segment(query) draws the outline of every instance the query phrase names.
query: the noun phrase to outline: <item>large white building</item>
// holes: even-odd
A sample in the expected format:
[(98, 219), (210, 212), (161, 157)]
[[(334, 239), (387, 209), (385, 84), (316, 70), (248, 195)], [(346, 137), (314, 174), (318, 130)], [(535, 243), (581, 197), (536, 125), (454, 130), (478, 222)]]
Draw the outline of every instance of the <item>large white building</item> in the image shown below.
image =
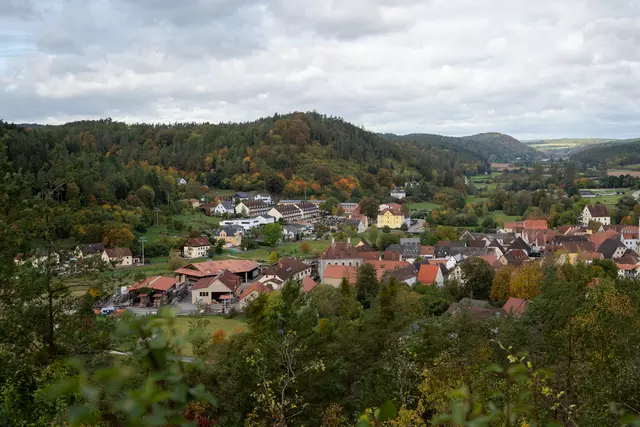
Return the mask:
[(611, 219), (610, 214), (608, 208), (604, 205), (600, 204), (590, 205), (585, 206), (582, 215), (582, 226), (588, 226), (590, 221), (595, 221), (599, 222), (603, 225), (611, 225)]
[(240, 226), (246, 231), (259, 226), (267, 224), (271, 224), (275, 222), (275, 218), (269, 215), (264, 215), (251, 218), (243, 218), (224, 220), (219, 223), (223, 226), (231, 225)]

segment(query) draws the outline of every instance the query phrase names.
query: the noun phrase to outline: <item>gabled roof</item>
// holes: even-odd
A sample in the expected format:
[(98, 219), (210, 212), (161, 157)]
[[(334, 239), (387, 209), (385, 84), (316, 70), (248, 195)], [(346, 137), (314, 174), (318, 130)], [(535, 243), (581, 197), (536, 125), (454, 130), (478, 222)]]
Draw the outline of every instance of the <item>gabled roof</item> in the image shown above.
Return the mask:
[(209, 238), (207, 237), (199, 237), (195, 238), (189, 238), (185, 244), (186, 247), (199, 247), (210, 246)]
[(427, 285), (432, 284), (436, 281), (438, 273), (440, 270), (440, 265), (435, 265), (421, 264), (417, 280), (421, 283)]
[(256, 282), (251, 285), (243, 290), (241, 294), (239, 295), (238, 300), (242, 300), (255, 291), (259, 292), (260, 293), (267, 293), (271, 291), (271, 289), (263, 284), (259, 282)]
[(414, 265), (407, 265), (407, 266), (395, 269), (390, 272), (390, 276), (395, 278), (401, 281), (404, 281), (413, 278), (417, 278), (418, 272)]
[(401, 209), (395, 208), (387, 208), (383, 210), (377, 215), (384, 215), (388, 213), (389, 213), (394, 216), (403, 216)]
[(309, 265), (301, 261), (291, 258), (282, 258), (277, 264), (263, 269), (263, 275), (273, 275), (285, 281), (294, 276), (294, 275), (311, 268)]
[(504, 256), (508, 263), (513, 264), (521, 264), (521, 263), (529, 260), (527, 253), (520, 249), (517, 249), (510, 251)]
[(522, 238), (518, 237), (513, 241), (509, 247), (509, 250), (521, 249), (527, 253), (531, 252), (531, 248), (530, 247)]
[(605, 241), (610, 238), (619, 238), (619, 233), (615, 230), (611, 229), (609, 230), (595, 233), (589, 236), (588, 237), (590, 241), (594, 244), (596, 248), (599, 248), (601, 244)]
[(131, 257), (132, 253), (130, 249), (128, 248), (113, 248), (111, 249), (105, 249), (105, 251), (108, 257), (111, 258)]
[(256, 262), (248, 260), (219, 260), (217, 261), (207, 261), (189, 264), (186, 266), (176, 270), (175, 273), (183, 274), (195, 277), (203, 277), (217, 275), (223, 270), (228, 270), (234, 274), (238, 274), (248, 272), (256, 269), (260, 266)]
[(324, 274), (324, 279), (341, 279), (346, 277), (350, 284), (355, 284), (357, 279), (357, 267), (351, 266), (347, 266), (335, 265), (331, 264), (326, 266)]
[(80, 250), (83, 254), (90, 254), (101, 253), (105, 250), (105, 246), (101, 243), (92, 243), (88, 244), (82, 244), (78, 246)]
[(604, 205), (600, 204), (592, 205), (591, 204), (586, 206), (591, 216), (596, 218), (609, 217), (610, 215), (608, 208)]
[(334, 242), (324, 250), (320, 258), (323, 259), (361, 259), (362, 257), (357, 249), (350, 244), (346, 242)]
[(525, 220), (524, 223), (524, 229), (527, 230), (546, 230), (548, 229), (548, 225), (547, 220)]
[(154, 276), (145, 279), (131, 286), (128, 290), (131, 291), (143, 288), (147, 288), (152, 289), (158, 291), (165, 292), (174, 286), (178, 283), (178, 279), (162, 276)]
[(624, 244), (620, 240), (616, 238), (609, 238), (602, 243), (599, 247), (598, 252), (602, 253), (605, 258), (611, 259), (618, 248), (623, 247), (621, 248), (626, 248)]
[(510, 297), (505, 304), (503, 308), (506, 314), (510, 314), (516, 317), (521, 317), (526, 309), (528, 301), (524, 299)]
[(235, 209), (235, 205), (232, 203), (228, 201), (223, 201), (218, 204), (220, 205), (226, 210), (233, 210)]
[(435, 247), (433, 246), (421, 246), (420, 249), (420, 255), (422, 256), (429, 255), (433, 256), (435, 251)]
[(192, 286), (191, 291), (195, 290), (207, 288), (216, 281), (219, 281), (228, 288), (230, 292), (233, 292), (237, 287), (240, 281), (238, 276), (226, 270), (224, 270), (214, 277), (208, 277), (200, 279)]
[(301, 285), (302, 289), (307, 292), (309, 292), (317, 286), (317, 283), (309, 276), (305, 276), (302, 280)]

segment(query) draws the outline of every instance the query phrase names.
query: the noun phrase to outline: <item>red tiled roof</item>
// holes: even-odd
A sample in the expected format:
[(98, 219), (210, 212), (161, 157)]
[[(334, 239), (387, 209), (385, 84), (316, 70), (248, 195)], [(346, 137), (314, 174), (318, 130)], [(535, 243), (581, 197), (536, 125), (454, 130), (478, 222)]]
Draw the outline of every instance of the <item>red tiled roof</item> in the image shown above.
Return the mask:
[(178, 283), (178, 279), (162, 276), (153, 276), (146, 279), (135, 284), (128, 289), (130, 291), (143, 288), (149, 288), (154, 290), (161, 291), (165, 292)]
[(478, 258), (482, 259), (487, 262), (490, 266), (494, 267), (501, 266), (500, 262), (498, 260), (497, 256), (493, 255), (482, 255), (477, 257)]
[(259, 266), (256, 262), (248, 260), (219, 260), (215, 261), (207, 261), (195, 263), (192, 263), (175, 271), (176, 273), (199, 277), (211, 276), (216, 275), (223, 270), (228, 270), (232, 273), (237, 274), (251, 271), (259, 267)]
[(390, 261), (386, 259), (382, 261), (365, 261), (365, 263), (372, 265), (376, 270), (378, 280), (382, 278), (385, 272), (395, 270), (406, 267), (411, 264), (404, 261), (396, 261), (394, 260)]
[(189, 238), (185, 244), (186, 247), (197, 247), (210, 246), (210, 242), (208, 237), (199, 237), (195, 238)]
[(111, 258), (131, 257), (132, 253), (130, 249), (128, 248), (114, 248), (110, 249), (105, 249), (105, 253), (106, 252), (108, 257)]
[(612, 237), (616, 237), (620, 235), (619, 234), (616, 230), (611, 229), (609, 230), (595, 233), (589, 236), (588, 237), (590, 241), (594, 243), (596, 249), (606, 240)]
[(379, 213), (379, 215), (383, 215), (389, 212), (393, 215), (396, 216), (403, 215), (401, 209), (397, 208), (387, 208), (385, 209)]
[(195, 290), (207, 288), (214, 282), (218, 280), (228, 288), (232, 292), (235, 290), (241, 279), (236, 275), (224, 269), (221, 273), (214, 277), (206, 277), (198, 280), (193, 286), (190, 290)]
[(510, 297), (507, 301), (503, 307), (504, 313), (515, 315), (513, 316), (519, 317), (523, 315), (527, 305), (528, 301), (524, 299)]
[(346, 277), (350, 284), (355, 284), (357, 277), (357, 267), (350, 266), (346, 266), (334, 265), (331, 264), (326, 266), (324, 274), (324, 279), (341, 279)]
[(440, 269), (440, 265), (432, 265), (422, 264), (419, 271), (417, 280), (421, 283), (426, 285), (433, 284), (436, 280), (438, 272)]
[(359, 252), (360, 256), (366, 261), (376, 261), (380, 260), (380, 252)]
[(524, 229), (527, 230), (546, 230), (548, 229), (548, 225), (547, 220), (525, 220), (524, 223)]
[(435, 252), (435, 247), (433, 246), (421, 246), (420, 249), (420, 255), (431, 255), (433, 256)]
[(384, 251), (383, 254), (383, 259), (386, 261), (400, 261), (402, 254), (396, 252), (388, 251)]
[(321, 256), (321, 259), (362, 259), (361, 253), (354, 247), (350, 244), (345, 242), (337, 242), (332, 244), (325, 249)]
[(303, 288), (306, 292), (310, 292), (317, 285), (315, 281), (309, 276), (305, 276), (301, 282), (302, 290)]
[(516, 221), (518, 222), (505, 222), (503, 228), (506, 229), (519, 229), (523, 228), (523, 223), (520, 221)]
[(268, 287), (263, 284), (259, 282), (256, 282), (251, 285), (242, 291), (242, 292), (238, 298), (238, 300), (242, 300), (243, 299), (249, 295), (254, 291), (258, 291), (260, 293), (267, 293), (271, 291)]
[(618, 264), (617, 262), (616, 266), (621, 270), (634, 270), (640, 267), (640, 266), (639, 266), (635, 264)]

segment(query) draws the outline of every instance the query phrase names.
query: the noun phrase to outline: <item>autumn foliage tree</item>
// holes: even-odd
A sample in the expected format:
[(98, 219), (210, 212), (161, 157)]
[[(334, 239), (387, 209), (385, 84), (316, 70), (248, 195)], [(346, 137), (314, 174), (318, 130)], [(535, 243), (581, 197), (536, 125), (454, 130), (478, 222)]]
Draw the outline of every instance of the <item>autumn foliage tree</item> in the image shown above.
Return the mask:
[(492, 285), (490, 293), (490, 299), (493, 301), (506, 301), (509, 297), (509, 291), (512, 272), (511, 268), (506, 266), (502, 266), (496, 273), (493, 279)]
[(541, 283), (543, 279), (543, 272), (537, 263), (530, 262), (525, 264), (517, 270), (514, 273), (511, 277), (509, 285), (509, 296), (517, 298), (532, 299), (541, 294)]

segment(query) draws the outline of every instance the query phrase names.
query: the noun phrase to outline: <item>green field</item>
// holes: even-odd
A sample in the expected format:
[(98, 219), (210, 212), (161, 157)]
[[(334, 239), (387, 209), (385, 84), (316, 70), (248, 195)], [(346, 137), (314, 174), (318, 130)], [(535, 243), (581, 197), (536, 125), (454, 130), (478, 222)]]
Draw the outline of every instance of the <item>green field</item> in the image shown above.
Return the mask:
[(617, 204), (621, 197), (626, 196), (631, 196), (633, 191), (629, 188), (618, 188), (616, 189), (589, 189), (596, 194), (605, 193), (612, 191), (624, 191), (624, 195), (606, 195), (598, 196), (591, 198), (585, 198), (591, 203), (600, 203), (605, 204), (611, 206)]
[(490, 199), (487, 197), (482, 197), (472, 196), (468, 196), (465, 200), (466, 204), (486, 203)]
[[(213, 333), (220, 329), (222, 329), (225, 333), (228, 336), (246, 331), (246, 318), (240, 316), (230, 319), (218, 316), (208, 316), (204, 319), (208, 320), (208, 325), (202, 330), (207, 337), (211, 337)], [(184, 336), (188, 334), (190, 329), (189, 321), (194, 318), (191, 316), (177, 316), (174, 321), (175, 332), (179, 336)], [(190, 344), (183, 350), (184, 356), (192, 356), (193, 352)]]
[[(300, 250), (300, 244), (303, 242), (293, 242), (285, 243), (275, 248), (264, 247), (260, 247), (254, 250), (246, 251), (239, 250), (234, 253), (225, 250), (223, 258), (230, 259), (250, 259), (258, 261), (267, 261), (270, 254), (274, 251), (278, 252), (281, 257), (291, 257), (302, 258), (314, 256), (321, 252), (332, 243), (330, 240), (306, 240), (305, 242), (309, 243), (312, 251), (308, 254), (303, 254)], [(357, 244), (361, 238), (355, 237), (350, 240), (353, 245)]]
[(553, 139), (538, 141), (529, 141), (524, 143), (535, 149), (543, 151), (546, 150), (553, 150), (568, 149), (588, 145), (603, 143), (613, 141), (613, 139), (591, 138), (563, 138), (559, 139)]
[[(516, 221), (522, 219), (519, 216), (507, 215), (501, 210), (497, 210), (492, 212), (491, 213), (490, 211), (488, 216), (493, 218), (497, 221), (503, 221), (501, 222), (512, 221)], [(480, 222), (482, 219), (481, 217)]]
[(158, 227), (154, 226), (148, 228), (146, 232), (142, 234), (147, 240), (147, 244), (161, 238), (165, 235), (168, 236), (180, 236), (184, 237), (188, 236), (188, 230), (190, 226), (194, 230), (201, 230), (217, 228), (221, 220), (220, 217), (207, 216), (200, 212), (190, 213), (182, 215), (176, 215), (171, 218), (181, 221), (185, 226), (184, 230), (180, 231), (175, 230), (162, 223)]

